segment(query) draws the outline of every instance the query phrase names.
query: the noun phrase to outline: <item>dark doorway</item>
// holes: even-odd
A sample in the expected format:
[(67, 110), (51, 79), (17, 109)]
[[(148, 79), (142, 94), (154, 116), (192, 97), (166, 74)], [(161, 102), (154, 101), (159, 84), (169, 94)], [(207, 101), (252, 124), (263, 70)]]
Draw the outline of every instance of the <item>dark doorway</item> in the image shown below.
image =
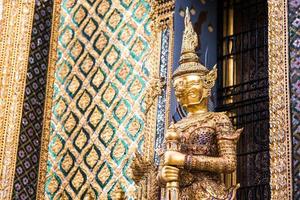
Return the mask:
[(270, 199), (269, 144), (269, 107), (268, 84), (268, 51), (267, 34), (268, 24), (267, 0), (218, 0), (219, 29), (218, 44), (218, 102), (217, 111), (227, 111), (231, 117), (234, 124), (237, 128), (245, 127), (238, 144), (238, 160), (237, 181), (241, 186), (238, 192), (237, 200), (251, 200)]

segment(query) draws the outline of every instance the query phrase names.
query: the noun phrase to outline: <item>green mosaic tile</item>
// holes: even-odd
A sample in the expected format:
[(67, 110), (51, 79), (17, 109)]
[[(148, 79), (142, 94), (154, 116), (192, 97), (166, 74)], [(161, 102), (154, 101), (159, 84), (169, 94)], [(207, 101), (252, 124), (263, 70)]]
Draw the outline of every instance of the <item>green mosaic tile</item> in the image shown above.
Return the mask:
[(114, 45), (113, 44), (106, 55), (105, 54), (104, 61), (106, 65), (109, 69), (113, 69), (114, 65), (119, 61), (121, 55), (120, 54), (120, 50)]
[(110, 121), (107, 121), (101, 130), (99, 135), (99, 139), (102, 144), (107, 148), (109, 144), (110, 144), (114, 137), (116, 133), (116, 128), (112, 125)]
[(147, 35), (150, 36), (151, 34), (151, 19), (148, 19), (144, 26), (144, 30)]
[(113, 176), (113, 168), (105, 161), (104, 161), (98, 170), (96, 176), (96, 181), (103, 190), (112, 178)]
[(88, 142), (89, 142), (90, 136), (88, 132), (85, 128), (82, 128), (77, 134), (74, 139), (73, 142), (74, 148), (80, 153), (81, 153), (83, 149), (87, 146)]
[(63, 127), (67, 134), (70, 136), (76, 128), (79, 121), (79, 118), (72, 112), (70, 112), (68, 116), (64, 122), (64, 127)]
[(95, 61), (96, 62), (94, 57), (90, 54), (88, 53), (80, 64), (79, 67), (80, 70), (85, 77), (86, 77), (90, 74), (89, 73), (95, 65)]
[(66, 26), (64, 30), (62, 32), (59, 38), (59, 42), (61, 43), (64, 48), (67, 48), (68, 44), (71, 42), (74, 37), (74, 30), (71, 29), (70, 26)]
[(118, 38), (120, 42), (121, 41), (124, 46), (127, 46), (134, 36), (136, 29), (137, 28), (135, 28), (131, 25), (127, 23), (127, 24), (124, 25), (121, 30), (118, 34)]
[(121, 124), (124, 120), (125, 119), (127, 114), (131, 111), (131, 106), (127, 99), (121, 99), (118, 103), (113, 110), (113, 113), (114, 117), (119, 124)]
[(145, 65), (145, 62), (142, 66), (142, 72), (146, 77), (150, 77), (150, 73), (148, 69), (149, 69), (149, 67)]
[(64, 61), (58, 68), (58, 69), (55, 74), (56, 79), (60, 81), (61, 84), (64, 84), (68, 76), (70, 75), (72, 68), (71, 64), (66, 61)]
[(105, 32), (101, 31), (99, 35), (96, 38), (94, 42), (93, 47), (98, 54), (101, 55), (103, 51), (109, 42), (109, 37)]
[(64, 176), (67, 176), (71, 170), (74, 166), (75, 156), (69, 151), (71, 150), (67, 150), (65, 154), (63, 156), (60, 162), (59, 163), (60, 170), (63, 172)]
[(75, 24), (79, 27), (83, 22), (86, 17), (87, 17), (88, 13), (88, 11), (84, 6), (80, 5), (75, 12), (73, 17), (72, 18), (72, 19), (74, 23)]
[(142, 97), (140, 104), (140, 108), (141, 112), (145, 114), (146, 112), (146, 108), (145, 97)]
[(67, 102), (63, 97), (59, 97), (59, 99), (57, 101), (54, 105), (52, 111), (54, 115), (57, 119), (61, 120), (62, 116), (65, 114), (68, 107), (68, 103)]
[(59, 95), (61, 91), (61, 90), (56, 82), (55, 84), (54, 82), (53, 89), (53, 99), (56, 99)]
[(95, 131), (98, 126), (101, 122), (103, 118), (103, 114), (104, 114), (102, 110), (100, 109), (98, 105), (96, 105), (90, 113), (87, 118), (88, 123), (91, 128)]
[(138, 149), (137, 149), (140, 154), (142, 154), (143, 150), (144, 140), (144, 136), (138, 143)]
[(70, 181), (70, 186), (75, 193), (76, 194), (78, 194), (83, 186), (87, 180), (87, 177), (83, 170), (80, 168), (79, 167), (71, 178)]
[(144, 90), (145, 86), (145, 82), (140, 76), (136, 75), (135, 75), (133, 80), (131, 82), (127, 89), (128, 92), (132, 99), (137, 100), (137, 98), (141, 95), (143, 90)]
[(98, 23), (92, 18), (91, 17), (84, 27), (82, 31), (84, 36), (89, 40), (90, 40), (95, 33), (98, 28)]
[(127, 182), (130, 184), (132, 184), (135, 182), (130, 178), (129, 174), (131, 173), (129, 173), (130, 167), (132, 163), (132, 159), (129, 159), (126, 163), (122, 169), (122, 174)]
[(141, 37), (137, 37), (132, 46), (130, 49), (130, 53), (133, 58), (137, 61), (139, 61), (145, 53), (149, 47), (148, 42), (147, 44), (146, 40)]
[(115, 8), (109, 17), (106, 24), (107, 24), (107, 28), (108, 26), (112, 32), (116, 31), (117, 28), (122, 24), (123, 16), (123, 14), (118, 10), (116, 9)]
[(104, 18), (111, 8), (112, 3), (111, 0), (102, 0), (98, 5), (96, 9), (96, 13), (101, 19), (105, 19)]
[(66, 12), (69, 12), (75, 7), (77, 0), (67, 0), (69, 1), (64, 1), (63, 5), (62, 3), (62, 8), (64, 8)]
[(129, 121), (127, 125), (125, 126), (125, 130), (129, 138), (133, 141), (135, 141), (142, 131), (144, 127), (144, 123), (142, 119), (139, 116), (135, 115), (134, 115)]
[[(120, 0), (116, 1), (108, 0), (85, 0), (81, 1), (73, 0), (62, 0), (62, 8), (58, 40), (57, 57), (53, 98), (54, 102), (52, 108), (53, 114), (50, 126), (49, 158), (47, 169), (47, 180), (54, 184), (45, 187), (47, 199), (60, 199), (63, 193), (70, 200), (75, 198), (84, 200), (90, 187), (97, 198), (110, 199), (116, 185), (122, 182), (124, 190), (134, 183), (129, 177), (129, 167), (131, 162), (129, 152), (132, 152), (133, 143), (138, 144), (138, 151), (142, 152), (144, 122), (141, 117), (144, 111), (142, 94), (147, 84), (147, 80), (150, 74), (143, 61), (149, 50), (150, 22), (149, 18), (150, 6), (145, 0)], [(59, 181), (55, 180), (57, 175)]]
[(61, 185), (61, 180), (59, 176), (54, 173), (55, 174), (47, 178), (45, 186), (46, 193), (51, 200), (52, 200), (55, 195), (58, 191)]
[(121, 85), (125, 85), (130, 76), (133, 72), (133, 66), (127, 61), (123, 61), (121, 65), (116, 69), (116, 73), (115, 75), (117, 79), (118, 80), (123, 84)]
[(121, 5), (125, 8), (126, 8), (127, 11), (132, 4), (133, 2), (133, 0), (120, 0)]
[(98, 161), (100, 161), (101, 155), (101, 153), (99, 149), (94, 145), (93, 145), (87, 152), (84, 156), (84, 163), (88, 166), (89, 170), (93, 170), (96, 165), (97, 165)]
[(84, 43), (77, 39), (74, 43), (70, 50), (69, 55), (75, 63), (79, 58), (80, 58), (83, 53), (85, 47)]
[(65, 141), (60, 135), (56, 134), (52, 139), (49, 144), (49, 152), (53, 159), (54, 159), (61, 153), (65, 146)]
[(120, 164), (124, 159), (127, 154), (128, 150), (128, 146), (126, 142), (122, 139), (119, 138), (113, 146), (111, 150), (111, 151), (110, 155), (112, 160), (118, 165), (120, 165)]
[(114, 83), (110, 82), (112, 83), (109, 83), (107, 87), (102, 94), (101, 97), (102, 102), (109, 108), (112, 104), (113, 102), (116, 98), (119, 92), (117, 87)]
[(98, 1), (96, 0), (87, 0), (87, 1), (91, 6), (96, 2)]
[(98, 92), (101, 87), (102, 87), (105, 82), (106, 78), (106, 74), (101, 68), (100, 66), (92, 76), (91, 79), (91, 83), (90, 83), (92, 87), (93, 87), (96, 92)]
[(92, 102), (92, 96), (89, 92), (88, 90), (84, 90), (84, 91), (78, 99), (76, 103), (76, 105), (79, 110), (83, 115), (90, 106)]
[(74, 98), (79, 91), (82, 85), (82, 80), (76, 75), (75, 74), (67, 85), (66, 90), (70, 97)]
[(135, 20), (139, 23), (141, 23), (149, 14), (151, 8), (149, 4), (144, 0), (140, 0), (136, 6), (135, 7), (133, 11), (133, 16), (134, 20)]

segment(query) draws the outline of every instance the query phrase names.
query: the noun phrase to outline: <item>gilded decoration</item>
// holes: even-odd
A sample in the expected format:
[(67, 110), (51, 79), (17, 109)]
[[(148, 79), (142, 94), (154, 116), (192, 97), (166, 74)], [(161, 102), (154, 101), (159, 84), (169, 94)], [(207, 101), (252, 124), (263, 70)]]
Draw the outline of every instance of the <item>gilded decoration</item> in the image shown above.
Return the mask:
[(3, 9), (1, 26), (0, 47), (0, 111), (1, 109), (0, 116), (0, 199), (10, 199), (12, 192), (18, 143), (21, 121), (22, 110), (27, 68), (32, 26), (33, 15), (34, 11), (34, 1), (21, 0), (19, 1), (3, 1)]
[[(51, 63), (47, 83), (47, 99), (45, 113), (46, 122), (44, 128), (42, 152), (40, 164), (39, 189), (39, 199), (43, 199), (44, 195), (49, 196), (54, 192), (57, 198), (62, 193), (68, 197), (69, 193), (75, 194), (74, 190), (79, 190), (79, 196), (83, 194), (83, 191), (102, 191), (103, 185), (107, 184), (111, 186), (111, 182), (105, 183), (112, 171), (109, 163), (105, 162), (99, 167), (103, 170), (102, 177), (98, 177), (98, 181), (91, 181), (93, 187), (95, 183), (96, 188), (87, 187), (85, 176), (80, 176), (86, 172), (76, 167), (84, 164), (83, 156), (79, 156), (78, 163), (73, 162), (74, 151), (78, 152), (82, 149), (87, 149), (83, 152), (92, 151), (96, 151), (97, 146), (88, 148), (86, 146), (86, 140), (96, 139), (94, 135), (91, 136), (86, 130), (82, 130), (78, 133), (78, 129), (73, 127), (71, 123), (63, 132), (65, 133), (61, 136), (53, 132), (53, 122), (50, 127), (51, 107), (56, 116), (55, 119), (64, 122), (68, 120), (75, 122), (79, 120), (77, 116), (84, 112), (90, 112), (92, 107), (89, 103), (86, 109), (79, 101), (77, 111), (70, 112), (70, 104), (63, 98), (58, 99), (58, 85), (53, 83), (54, 81), (60, 85), (65, 84), (66, 89), (61, 91), (66, 96), (74, 95), (79, 98), (82, 94), (84, 99), (89, 99), (90, 91), (85, 92), (81, 89), (76, 92), (76, 87), (72, 88), (75, 85), (85, 85), (90, 76), (82, 82), (75, 76), (70, 79), (65, 76), (74, 75), (74, 71), (70, 70), (72, 65), (67, 62), (61, 65), (55, 65), (56, 60), (61, 58), (61, 48), (70, 48), (71, 44), (76, 44), (78, 49), (70, 49), (70, 54), (69, 58), (71, 63), (89, 60), (87, 63), (93, 63), (92, 59), (77, 59), (76, 55), (81, 55), (86, 53), (86, 49), (91, 50), (95, 50), (97, 54), (108, 53), (108, 47), (113, 42), (119, 44), (119, 37), (123, 39), (121, 43), (131, 47), (134, 38), (129, 37), (131, 32), (138, 32), (132, 24), (128, 24), (122, 28), (123, 33), (117, 33), (113, 35), (118, 39), (110, 40), (107, 34), (114, 31), (117, 32), (121, 29), (123, 22), (118, 26), (109, 15), (120, 16), (126, 12), (116, 12), (120, 8), (133, 8), (136, 2), (123, 2), (117, 6), (115, 12), (111, 10), (112, 1), (105, 0), (95, 3), (81, 1), (75, 5), (73, 1), (62, 2), (56, 1), (55, 13), (53, 27), (51, 58), (48, 63)], [(268, 0), (269, 14), (269, 47), (270, 101), (270, 116), (271, 128), (270, 132), (271, 176), (271, 181), (272, 199), (292, 199), (291, 170), (289, 116), (288, 104), (289, 100), (288, 96), (287, 51), (287, 35), (286, 31), (287, 17), (287, 2), (282, 0), (278, 1), (272, 0)], [(101, 33), (96, 34), (90, 29), (86, 30), (84, 37), (97, 41), (97, 42), (91, 45), (88, 43), (86, 48), (80, 48), (83, 46), (82, 41), (74, 42), (76, 34), (84, 35), (79, 32), (75, 32), (70, 25), (80, 27), (87, 24), (88, 20), (81, 20), (85, 15), (86, 7), (91, 6), (93, 12), (98, 12), (98, 16), (106, 21), (101, 23), (106, 25), (109, 21), (110, 25), (104, 27)], [(62, 154), (63, 150), (65, 153), (65, 159), (64, 163), (72, 163), (70, 170), (66, 165), (56, 166), (56, 169), (62, 169), (59, 173), (55, 175), (55, 171), (50, 171), (46, 180), (46, 167), (47, 159), (54, 155)], [(78, 175), (85, 184), (82, 187), (71, 183), (66, 187), (67, 183), (60, 179), (65, 172)], [(124, 63), (126, 66), (124, 72), (116, 76), (117, 80), (126, 86), (128, 77), (131, 77), (135, 66), (131, 63)], [(103, 83), (104, 76), (102, 68), (93, 74), (97, 78), (90, 81), (90, 83), (95, 90), (99, 89), (104, 90)], [(103, 63), (108, 67), (122, 71), (123, 67), (108, 58), (103, 58)], [(67, 134), (72, 134), (77, 131), (79, 138), (85, 138), (72, 144), (65, 141)], [(109, 146), (113, 142), (115, 137), (110, 137), (112, 134), (103, 134), (101, 145)], [(66, 24), (59, 28), (60, 15), (67, 16), (68, 10), (77, 9), (75, 15), (75, 11), (71, 11), (72, 21), (68, 21), (70, 17), (61, 21)], [(156, 119), (156, 115), (157, 107), (151, 106), (147, 119), (151, 121)], [(78, 65), (75, 64), (80, 77), (85, 76), (84, 73), (90, 73), (88, 65), (85, 65), (78, 70)], [(147, 41), (152, 45), (162, 46), (160, 45), (161, 34), (157, 34), (154, 40)], [(158, 64), (161, 48), (154, 48), (153, 51), (157, 52), (151, 62)], [(115, 128), (114, 124), (106, 123), (104, 127), (107, 133), (114, 133)], [(149, 137), (145, 137), (145, 146), (153, 145), (154, 139), (153, 135), (149, 133)], [(105, 97), (108, 105), (113, 104), (120, 93), (115, 92), (116, 96), (111, 98)], [(144, 126), (145, 131), (153, 132), (155, 125), (147, 123)], [(146, 157), (154, 154), (154, 148), (146, 148)], [(119, 163), (122, 163), (122, 152), (114, 154)], [(123, 152), (126, 148), (123, 142), (119, 140), (116, 145), (120, 146)], [(110, 52), (118, 58), (118, 49), (112, 48)], [(160, 33), (163, 26), (157, 26), (157, 22), (153, 29)], [(91, 19), (89, 27), (93, 27), (98, 25), (97, 31), (100, 26)], [(138, 58), (139, 52), (131, 54), (125, 51), (126, 55)], [(153, 19), (159, 19), (158, 12), (153, 12)], [(142, 18), (140, 14), (136, 14), (133, 18), (135, 23), (137, 18)], [(114, 91), (114, 86), (112, 83), (107, 90)], [(120, 102), (120, 106), (128, 105), (125, 100)], [(97, 111), (100, 118), (101, 108), (94, 107)], [(169, 20), (161, 20), (161, 25), (169, 24), (164, 22)], [(111, 110), (112, 118), (116, 115), (113, 109)], [(52, 93), (56, 98), (52, 105)], [(59, 35), (65, 38), (58, 42)], [(158, 74), (157, 69), (153, 69), (153, 74)], [(74, 146), (73, 150), (66, 148), (67, 147)], [(89, 164), (92, 168), (93, 162), (88, 161)], [(44, 193), (44, 185), (46, 185), (46, 193)], [(65, 189), (56, 190), (60, 186)], [(115, 19), (119, 20), (124, 18), (116, 17)], [(104, 154), (108, 157), (112, 156), (107, 153)], [(77, 103), (72, 101), (73, 107)], [(146, 33), (150, 33), (148, 27)], [(141, 40), (138, 44), (144, 44)], [(98, 125), (97, 129), (104, 125)], [(72, 79), (73, 85), (69, 86), (71, 82)], [(98, 167), (99, 161), (94, 168)], [(173, 34), (171, 28), (169, 33)], [(94, 57), (93, 53), (89, 58)], [(56, 54), (57, 45), (59, 47)], [(123, 119), (118, 118), (120, 122)], [(100, 158), (104, 158), (102, 154)], [(54, 30), (61, 30), (56, 32)]]
[(50, 1), (45, 2), (42, 0), (35, 0), (35, 6), (34, 17), (32, 29), (31, 41), (28, 62), (26, 82), (23, 105), (22, 121), (20, 130), (16, 164), (13, 192), (13, 198), (21, 197), (21, 199), (36, 199), (36, 189), (38, 178), (38, 171), (41, 137), (42, 132), (46, 86), (48, 59), (50, 42), (52, 7), (54, 2)]
[[(224, 113), (220, 113), (208, 112), (208, 100), (210, 96), (210, 92), (217, 77), (217, 70), (215, 67), (210, 71), (199, 62), (199, 59), (195, 51), (198, 44), (198, 38), (193, 28), (190, 18), (190, 14), (187, 7), (185, 18), (185, 29), (183, 38), (180, 65), (173, 74), (173, 83), (177, 99), (182, 106), (186, 108), (189, 113), (187, 117), (168, 127), (164, 139), (164, 143), (160, 155), (160, 163), (157, 173), (152, 173), (158, 169), (151, 163), (138, 154), (132, 166), (135, 181), (139, 183), (143, 176), (148, 177), (157, 174), (157, 179), (149, 186), (154, 193), (152, 197), (157, 200), (159, 196), (159, 186), (163, 188), (165, 192), (162, 198), (168, 200), (191, 199), (226, 199), (231, 200), (235, 198), (238, 185), (228, 188), (222, 183), (220, 173), (230, 173), (236, 170), (237, 161), (236, 150), (236, 145), (242, 129), (234, 130), (233, 126), (228, 116)], [(192, 40), (189, 36), (193, 36)]]
[[(101, 1), (68, 1), (56, 2), (54, 20), (59, 19), (61, 23), (58, 27), (56, 20), (53, 24), (53, 31), (58, 29), (58, 33), (52, 36), (52, 53), (50, 61), (50, 68), (56, 77), (48, 79), (48, 97), (53, 94), (52, 104), (49, 99), (46, 103), (44, 134), (45, 143), (43, 145), (39, 182), (39, 196), (48, 199), (64, 197), (75, 199), (85, 197), (91, 193), (99, 199), (110, 198), (119, 183), (129, 196), (134, 189), (133, 182), (128, 173), (128, 168), (131, 162), (132, 153), (137, 149), (141, 149), (144, 141), (142, 132), (145, 128), (144, 115), (145, 110), (143, 93), (149, 85), (148, 80), (153, 67), (144, 61), (150, 52), (151, 23), (150, 18), (151, 7), (149, 2), (143, 0), (139, 1), (122, 1), (118, 2), (107, 0)], [(44, 149), (48, 144), (48, 150)], [(52, 112), (51, 116), (46, 114)]]
[(269, 0), (268, 3), (268, 32), (269, 76), (270, 119), (270, 153), (271, 191), (271, 199), (292, 199), (292, 171), (291, 148), (291, 141), (290, 118), (289, 103), (290, 99), (289, 94), (288, 47), (287, 16), (287, 0)]
[(299, 149), (300, 119), (300, 34), (299, 30), (300, 24), (300, 15), (299, 11), (300, 7), (300, 0), (290, 0), (289, 3), (289, 44), (290, 66), (290, 72), (291, 94), (291, 116), (293, 140), (293, 187), (294, 199), (300, 199), (300, 183), (299, 179), (300, 165)]

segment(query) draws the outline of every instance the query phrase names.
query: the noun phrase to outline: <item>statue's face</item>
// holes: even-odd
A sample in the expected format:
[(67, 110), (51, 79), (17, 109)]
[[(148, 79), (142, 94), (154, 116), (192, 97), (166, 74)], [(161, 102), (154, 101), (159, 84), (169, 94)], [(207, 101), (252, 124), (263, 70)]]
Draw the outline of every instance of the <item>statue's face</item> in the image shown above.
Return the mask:
[(202, 98), (203, 94), (203, 84), (202, 80), (200, 76), (196, 74), (186, 74), (188, 75), (183, 75), (175, 78), (173, 83), (177, 100), (183, 107), (187, 107), (189, 105), (194, 105), (199, 104)]

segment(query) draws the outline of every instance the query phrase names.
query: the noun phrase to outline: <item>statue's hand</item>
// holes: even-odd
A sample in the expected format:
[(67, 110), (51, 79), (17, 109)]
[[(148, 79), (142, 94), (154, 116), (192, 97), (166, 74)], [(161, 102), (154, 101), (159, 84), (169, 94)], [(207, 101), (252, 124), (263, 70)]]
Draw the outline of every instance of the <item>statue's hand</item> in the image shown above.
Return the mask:
[(171, 166), (165, 166), (161, 168), (160, 177), (160, 178), (164, 183), (166, 182), (179, 181), (179, 169), (175, 167)]
[(179, 153), (181, 152), (171, 151), (166, 151), (164, 154), (164, 163), (165, 167), (167, 165), (171, 165), (180, 167), (184, 166), (185, 158), (185, 154)]

